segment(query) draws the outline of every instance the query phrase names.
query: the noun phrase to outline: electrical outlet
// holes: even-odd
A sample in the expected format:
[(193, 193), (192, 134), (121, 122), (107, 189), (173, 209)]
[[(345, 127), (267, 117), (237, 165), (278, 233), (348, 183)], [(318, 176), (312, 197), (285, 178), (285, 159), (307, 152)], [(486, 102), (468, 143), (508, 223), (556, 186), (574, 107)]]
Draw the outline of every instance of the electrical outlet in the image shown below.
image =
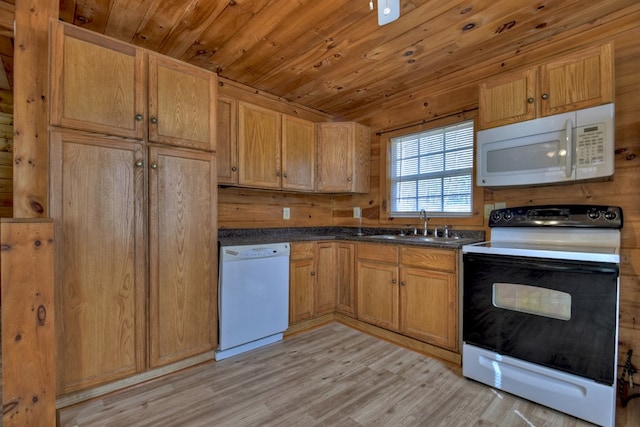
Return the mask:
[(494, 209), (494, 205), (492, 204), (485, 204), (484, 207), (484, 216), (485, 218), (489, 218), (492, 210)]
[(506, 208), (506, 202), (497, 202), (494, 204), (495, 208), (496, 209), (502, 209)]
[(361, 208), (359, 207), (354, 207), (353, 210), (353, 218), (361, 218)]
[(290, 208), (288, 207), (284, 207), (283, 210), (283, 219), (288, 220), (290, 219)]

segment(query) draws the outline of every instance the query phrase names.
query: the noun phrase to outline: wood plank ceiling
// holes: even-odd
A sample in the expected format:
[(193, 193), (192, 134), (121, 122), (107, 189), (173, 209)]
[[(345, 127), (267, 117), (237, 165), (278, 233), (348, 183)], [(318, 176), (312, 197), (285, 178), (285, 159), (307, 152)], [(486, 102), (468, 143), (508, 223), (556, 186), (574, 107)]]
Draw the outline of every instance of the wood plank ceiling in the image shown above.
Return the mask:
[(405, 97), (418, 87), (422, 89), (443, 84), (451, 75), (458, 75), (479, 62), (500, 61), (532, 43), (552, 38), (637, 3), (638, 0), (545, 0), (531, 1), (509, 0), (401, 0), (400, 19), (385, 26), (378, 26), (375, 8), (371, 12), (368, 0), (65, 0), (60, 0), (60, 19), (216, 72), (223, 77), (339, 117), (355, 110), (368, 111), (395, 97)]

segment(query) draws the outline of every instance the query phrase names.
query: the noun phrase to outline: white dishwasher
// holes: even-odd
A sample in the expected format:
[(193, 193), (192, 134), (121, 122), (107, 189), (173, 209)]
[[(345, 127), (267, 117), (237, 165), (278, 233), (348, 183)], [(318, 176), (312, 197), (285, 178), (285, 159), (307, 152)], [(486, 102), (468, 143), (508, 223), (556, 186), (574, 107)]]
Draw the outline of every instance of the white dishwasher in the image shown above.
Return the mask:
[(219, 346), (214, 359), (219, 360), (281, 340), (284, 332), (288, 327), (289, 297), (289, 265), (290, 243), (271, 243), (258, 245), (222, 246), (220, 252), (219, 279)]

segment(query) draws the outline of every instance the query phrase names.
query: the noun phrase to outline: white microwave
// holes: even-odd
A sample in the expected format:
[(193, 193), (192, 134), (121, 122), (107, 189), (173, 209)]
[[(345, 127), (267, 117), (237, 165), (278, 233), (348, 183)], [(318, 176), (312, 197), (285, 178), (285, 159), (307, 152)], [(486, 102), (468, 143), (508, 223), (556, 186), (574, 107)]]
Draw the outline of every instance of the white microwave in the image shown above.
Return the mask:
[(492, 187), (557, 183), (608, 177), (613, 176), (615, 167), (614, 156), (614, 103), (599, 106), (503, 126), (477, 132), (476, 167), (477, 185)]

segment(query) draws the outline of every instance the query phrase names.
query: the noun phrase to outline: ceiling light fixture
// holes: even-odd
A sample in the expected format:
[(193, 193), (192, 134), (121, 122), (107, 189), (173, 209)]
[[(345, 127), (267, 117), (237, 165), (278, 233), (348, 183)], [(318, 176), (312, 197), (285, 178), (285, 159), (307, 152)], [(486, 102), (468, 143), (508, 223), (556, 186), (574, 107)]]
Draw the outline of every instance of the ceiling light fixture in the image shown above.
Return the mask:
[[(385, 25), (399, 18), (400, 12), (400, 0), (377, 0), (378, 12), (378, 23), (380, 26)], [(373, 3), (374, 2), (370, 1), (370, 9), (373, 10)]]

